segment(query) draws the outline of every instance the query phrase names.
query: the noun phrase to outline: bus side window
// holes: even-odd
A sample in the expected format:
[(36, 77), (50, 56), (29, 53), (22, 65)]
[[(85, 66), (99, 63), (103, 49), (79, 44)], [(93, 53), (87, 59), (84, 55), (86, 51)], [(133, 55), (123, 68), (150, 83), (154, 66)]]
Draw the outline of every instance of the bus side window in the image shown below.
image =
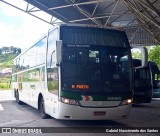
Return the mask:
[(154, 79), (154, 83), (156, 88), (160, 88), (160, 75), (159, 74), (155, 74), (153, 77)]

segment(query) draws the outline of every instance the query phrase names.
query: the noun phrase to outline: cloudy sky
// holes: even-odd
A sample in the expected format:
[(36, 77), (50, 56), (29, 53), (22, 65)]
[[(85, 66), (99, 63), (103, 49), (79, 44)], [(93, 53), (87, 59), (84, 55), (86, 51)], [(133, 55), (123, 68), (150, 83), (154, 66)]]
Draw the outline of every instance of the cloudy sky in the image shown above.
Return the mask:
[[(6, 47), (12, 46), (19, 47), (23, 50), (27, 49), (28, 48), (37, 40), (45, 34), (47, 33), (48, 29), (52, 28), (52, 26), (30, 15), (12, 7), (0, 2), (0, 48), (4, 46), (8, 46)], [(21, 3), (18, 3), (22, 6), (27, 5), (25, 4), (23, 5), (24, 2), (22, 0)], [(13, 3), (13, 0), (5, 0), (8, 1), (12, 1)], [(19, 2), (16, 0), (16, 1), (14, 0), (14, 2)]]

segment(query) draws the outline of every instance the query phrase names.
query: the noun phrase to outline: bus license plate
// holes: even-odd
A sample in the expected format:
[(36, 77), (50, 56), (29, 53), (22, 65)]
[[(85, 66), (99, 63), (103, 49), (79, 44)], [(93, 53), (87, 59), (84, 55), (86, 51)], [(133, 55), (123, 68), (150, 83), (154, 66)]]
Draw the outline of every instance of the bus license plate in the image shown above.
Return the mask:
[(106, 111), (95, 111), (93, 115), (96, 116), (105, 116), (106, 115)]

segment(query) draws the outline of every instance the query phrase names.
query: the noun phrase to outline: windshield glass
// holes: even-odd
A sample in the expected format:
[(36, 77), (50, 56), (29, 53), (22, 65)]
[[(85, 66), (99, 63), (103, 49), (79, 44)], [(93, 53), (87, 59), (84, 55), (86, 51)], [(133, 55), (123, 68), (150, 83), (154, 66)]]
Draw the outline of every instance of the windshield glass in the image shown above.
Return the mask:
[(107, 47), (101, 46), (103, 47), (91, 46), (93, 47), (87, 46), (82, 46), (78, 47), (64, 47), (63, 51), (62, 74), (62, 91), (73, 91), (82, 94), (106, 94), (110, 93), (119, 94), (119, 92), (123, 92), (130, 91), (131, 89), (131, 83), (132, 83), (131, 79), (132, 72), (130, 58), (130, 50), (128, 49), (121, 48)]

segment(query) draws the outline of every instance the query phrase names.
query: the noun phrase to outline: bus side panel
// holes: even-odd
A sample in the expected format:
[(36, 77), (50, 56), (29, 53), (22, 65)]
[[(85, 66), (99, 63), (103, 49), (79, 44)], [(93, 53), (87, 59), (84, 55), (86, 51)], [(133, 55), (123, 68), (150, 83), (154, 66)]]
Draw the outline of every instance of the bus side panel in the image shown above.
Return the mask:
[(59, 108), (58, 107), (58, 95), (57, 95), (50, 93), (46, 93), (45, 96), (45, 105), (46, 105), (45, 109), (47, 114), (55, 118), (57, 116)]
[[(29, 86), (28, 86), (29, 88), (28, 89), (30, 93), (29, 101), (30, 105), (38, 109), (38, 98), (40, 93), (43, 94), (43, 91), (46, 90), (45, 81), (45, 65), (44, 65), (40, 67), (38, 67), (32, 71), (29, 72), (29, 77), (30, 75), (29, 80), (30, 78), (31, 82), (29, 82)], [(38, 80), (33, 82), (34, 81), (31, 80)], [(36, 77), (35, 75), (36, 72)]]

